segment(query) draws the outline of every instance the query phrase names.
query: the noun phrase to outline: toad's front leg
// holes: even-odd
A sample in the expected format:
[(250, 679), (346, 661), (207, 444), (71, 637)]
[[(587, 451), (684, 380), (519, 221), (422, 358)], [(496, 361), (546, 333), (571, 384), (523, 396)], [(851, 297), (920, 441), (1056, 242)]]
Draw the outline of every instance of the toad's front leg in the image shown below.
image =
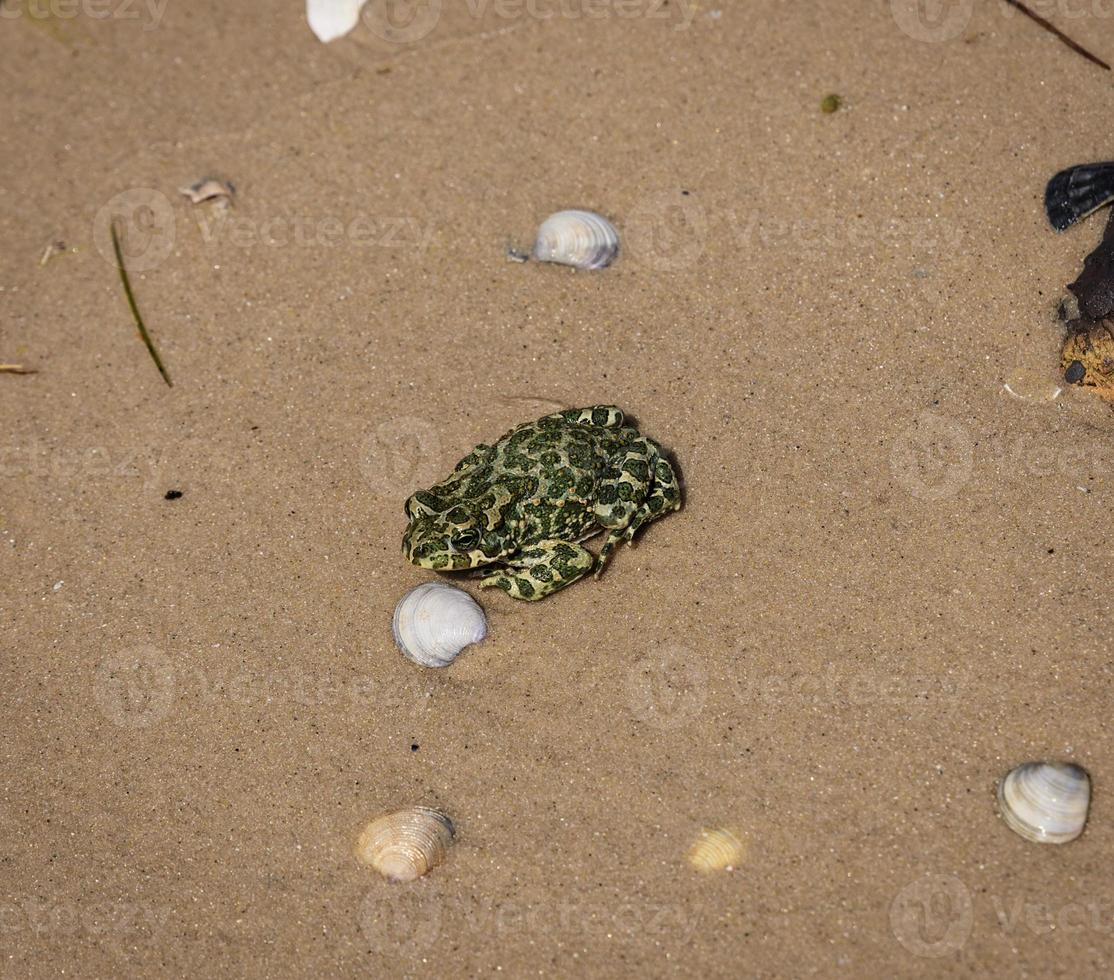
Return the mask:
[(506, 568), (485, 576), (481, 581), (481, 588), (493, 586), (503, 589), (513, 598), (533, 601), (541, 599), (565, 587), (589, 573), (595, 562), (595, 556), (585, 548), (577, 544), (559, 540), (544, 540), (525, 547), (520, 551), (503, 559)]

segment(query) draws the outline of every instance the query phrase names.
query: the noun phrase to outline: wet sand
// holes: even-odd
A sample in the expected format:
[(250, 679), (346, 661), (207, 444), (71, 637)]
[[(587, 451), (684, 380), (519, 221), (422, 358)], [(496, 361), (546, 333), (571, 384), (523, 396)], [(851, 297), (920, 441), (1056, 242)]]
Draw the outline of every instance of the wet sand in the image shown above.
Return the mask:
[[(327, 48), (310, 34), (299, 5), (109, 5), (110, 17), (40, 17), (10, 0), (0, 33), (0, 358), (39, 372), (0, 378), (0, 610), (4, 699), (2, 891), (5, 975), (709, 975), (1100, 975), (1114, 958), (1110, 600), (1107, 532), (1114, 478), (1114, 416), (1092, 392), (1058, 389), (1059, 299), (1102, 233), (1102, 218), (1056, 236), (1040, 210), (1044, 181), (1061, 166), (1109, 156), (1109, 77), (1000, 4), (951, 5), (942, 40), (903, 3), (593, 6), (445, 5), (422, 38), (382, 40), (371, 22)], [(687, 505), (616, 555), (605, 576), (534, 605), (483, 592), (491, 636), (444, 671), (419, 671), (393, 648), (389, 618), (400, 595), (432, 576), (399, 557), (405, 495), (445, 474), (473, 446), (556, 407), (617, 403), (678, 459)], [(1094, 778), (1092, 818), (1081, 840), (1059, 849), (1022, 842), (995, 815), (994, 781), (1021, 760), (1074, 759)], [(416, 884), (392, 887), (355, 862), (352, 846), (368, 818), (410, 803), (444, 808), (460, 831), (447, 863)], [(591, 207), (615, 219), (625, 243), (617, 264), (597, 275), (504, 258), (560, 207)], [(106, 241), (110, 218), (121, 217), (137, 300), (175, 385), (167, 388), (135, 333)], [(698, 831), (739, 827), (748, 855), (735, 872), (700, 876), (684, 860)], [(177, 189), (207, 175), (235, 183), (236, 206), (191, 205)], [(1108, 18), (1044, 12), (1103, 57)], [(819, 110), (829, 92), (846, 100), (834, 115)], [(40, 266), (46, 244), (67, 248)]]

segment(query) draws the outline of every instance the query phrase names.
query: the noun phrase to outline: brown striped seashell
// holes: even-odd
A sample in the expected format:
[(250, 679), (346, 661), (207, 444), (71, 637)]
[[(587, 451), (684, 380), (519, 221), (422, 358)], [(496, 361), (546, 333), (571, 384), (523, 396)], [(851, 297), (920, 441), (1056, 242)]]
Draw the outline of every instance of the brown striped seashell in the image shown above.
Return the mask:
[(428, 807), (412, 807), (378, 817), (370, 822), (359, 835), (356, 847), (356, 856), (361, 863), (368, 865), (392, 881), (412, 881), (424, 875), (443, 862), (454, 837), (455, 831), (451, 820), (442, 813)]

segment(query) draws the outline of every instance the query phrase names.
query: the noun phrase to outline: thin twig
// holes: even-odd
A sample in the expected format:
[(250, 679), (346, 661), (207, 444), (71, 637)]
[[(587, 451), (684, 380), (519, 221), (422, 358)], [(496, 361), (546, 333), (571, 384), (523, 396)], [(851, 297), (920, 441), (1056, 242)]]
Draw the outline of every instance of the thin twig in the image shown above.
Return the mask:
[(64, 242), (58, 241), (51, 241), (44, 249), (39, 261), (40, 267), (45, 266), (55, 255), (60, 254), (66, 251), (66, 246)]
[(0, 363), (0, 373), (23, 374), (31, 374), (38, 373), (36, 369), (25, 367), (19, 364), (12, 364)]
[(1019, 0), (1003, 0), (1008, 4), (1020, 11), (1058, 39), (1071, 49), (1096, 65), (1108, 71), (1112, 70), (1111, 66), (1084, 48), (1057, 28), (1046, 19), (1029, 8)]
[(172, 382), (149, 335), (138, 309), (131, 287), (128, 275), (125, 266), (115, 220), (110, 225), (114, 250), (118, 269), (131, 312), (141, 336), (155, 364), (167, 385), (172, 387)]

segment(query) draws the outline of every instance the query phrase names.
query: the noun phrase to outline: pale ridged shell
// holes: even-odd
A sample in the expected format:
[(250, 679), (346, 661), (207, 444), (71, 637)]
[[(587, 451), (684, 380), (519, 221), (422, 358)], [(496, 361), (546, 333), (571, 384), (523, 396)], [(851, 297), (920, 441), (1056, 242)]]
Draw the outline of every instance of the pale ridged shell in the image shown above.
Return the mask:
[(1063, 844), (1073, 840), (1082, 833), (1087, 819), (1090, 797), (1090, 780), (1085, 770), (1075, 764), (1032, 762), (1017, 766), (1003, 778), (998, 789), (998, 798), (1001, 815), (1008, 826), (1022, 837), (1034, 842)]
[(359, 835), (355, 851), (358, 859), (392, 881), (412, 881), (422, 876), (444, 861), (447, 851), (453, 840), (455, 831), (451, 819), (435, 810), (424, 807), (414, 807), (381, 816), (370, 822)]
[(703, 829), (691, 846), (688, 853), (688, 862), (695, 869), (702, 872), (729, 871), (738, 868), (745, 859), (747, 849), (743, 835), (735, 829)]
[(486, 618), (481, 607), (465, 591), (440, 582), (432, 582), (418, 586), (401, 599), (394, 612), (393, 629), (395, 641), (404, 655), (417, 664), (428, 667), (444, 667), (451, 663), (465, 647), (484, 640), (487, 630)]
[(539, 228), (534, 248), (534, 255), (538, 260), (552, 262), (587, 270), (604, 268), (614, 260), (619, 250), (619, 236), (617, 231), (607, 219), (593, 212), (578, 210), (564, 210), (556, 213), (547, 218)]
[(231, 202), (235, 196), (235, 190), (232, 184), (215, 178), (203, 178), (191, 186), (180, 188), (179, 193), (190, 198), (192, 204), (197, 204), (218, 199), (225, 204)]

